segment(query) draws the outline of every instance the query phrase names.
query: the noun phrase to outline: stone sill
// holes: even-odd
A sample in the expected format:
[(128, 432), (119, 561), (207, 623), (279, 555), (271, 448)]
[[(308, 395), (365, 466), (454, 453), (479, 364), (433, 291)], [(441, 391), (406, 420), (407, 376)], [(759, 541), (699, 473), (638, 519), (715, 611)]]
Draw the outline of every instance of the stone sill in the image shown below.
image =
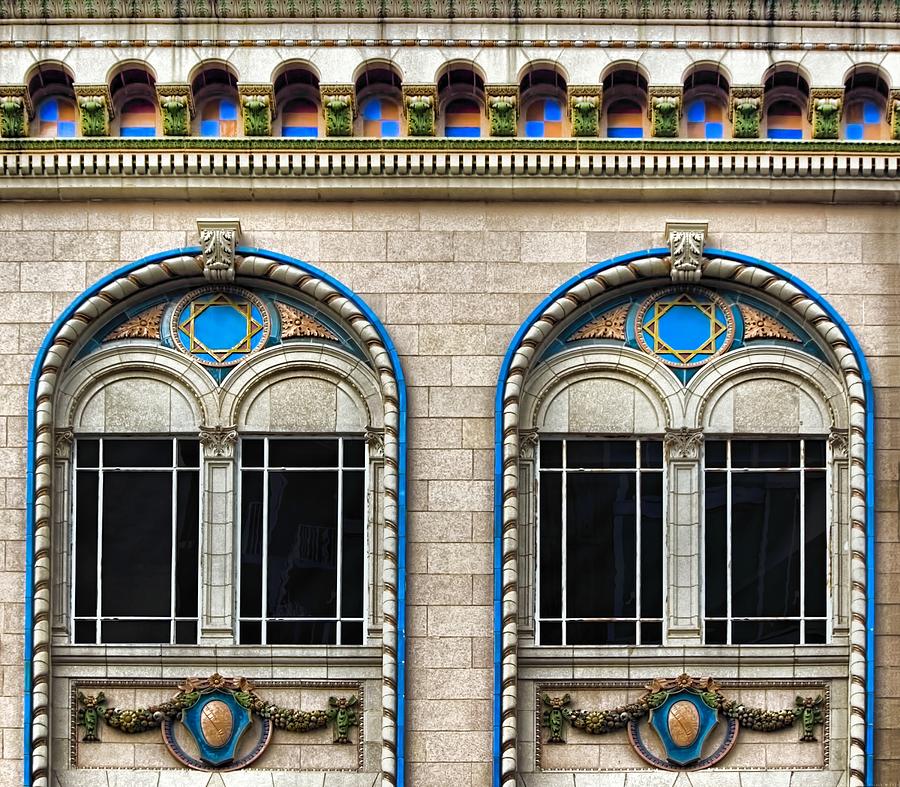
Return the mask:
[(5, 199), (193, 199), (207, 192), (218, 199), (283, 199), (288, 192), (299, 199), (534, 199), (597, 200), (606, 197), (631, 200), (651, 199), (787, 201), (830, 203), (900, 203), (900, 144), (882, 143), (877, 154), (839, 143), (827, 148), (813, 141), (798, 151), (768, 145), (759, 150), (734, 151), (710, 145), (681, 149), (688, 142), (669, 141), (626, 148), (561, 150), (548, 145), (520, 147), (515, 140), (482, 140), (506, 145), (509, 149), (410, 149), (415, 140), (404, 140), (406, 148), (371, 148), (354, 144), (365, 140), (335, 140), (346, 148), (263, 150), (262, 140), (238, 149), (126, 149), (99, 149), (116, 140), (106, 140), (96, 149), (39, 145), (33, 150), (0, 152), (0, 177)]
[(783, 666), (793, 670), (796, 666), (798, 675), (805, 675), (809, 666), (840, 666), (846, 674), (850, 648), (843, 644), (805, 646), (773, 645), (698, 646), (694, 645), (658, 647), (654, 646), (615, 646), (605, 647), (577, 646), (562, 647), (544, 646), (519, 646), (518, 661), (520, 667), (557, 667), (566, 665), (612, 667), (625, 667), (630, 670), (652, 667), (691, 672), (699, 666), (713, 664), (719, 669), (726, 667), (744, 668), (750, 665)]
[(170, 667), (176, 665), (209, 666), (211, 673), (220, 663), (227, 663), (230, 668), (236, 666), (350, 666), (355, 667), (382, 666), (382, 648), (378, 646), (323, 646), (319, 647), (206, 645), (185, 646), (73, 645), (53, 645), (52, 660), (58, 666), (73, 665), (81, 666), (106, 665), (138, 666), (149, 663)]

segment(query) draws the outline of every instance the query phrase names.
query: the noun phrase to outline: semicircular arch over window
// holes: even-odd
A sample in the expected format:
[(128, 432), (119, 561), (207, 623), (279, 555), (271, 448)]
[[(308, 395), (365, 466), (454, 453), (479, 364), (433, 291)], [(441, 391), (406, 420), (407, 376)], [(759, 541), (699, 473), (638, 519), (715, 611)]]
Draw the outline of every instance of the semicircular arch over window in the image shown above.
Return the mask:
[[(233, 691), (258, 691), (277, 705), (297, 705), (284, 691), (301, 686), (307, 697), (288, 725), (256, 712), (255, 732), (239, 745), (226, 724), (210, 732), (206, 721), (196, 729), (203, 760), (170, 735), (165, 709), (144, 726), (122, 727), (137, 747), (145, 728), (162, 734), (176, 767), (225, 770), (254, 762), (254, 768), (284, 768), (265, 748), (273, 734), (289, 736), (328, 725), (331, 698), (347, 711), (333, 736), (338, 745), (316, 754), (325, 770), (357, 770), (395, 784), (403, 784), (404, 621), (405, 477), (405, 391), (401, 367), (385, 330), (367, 304), (340, 283), (305, 263), (271, 252), (237, 247), (237, 222), (214, 222), (201, 230), (202, 246), (142, 259), (105, 278), (77, 298), (53, 326), (36, 361), (32, 400), (31, 470), (52, 463), (53, 473), (36, 475), (28, 512), (27, 552), (32, 582), (26, 611), (28, 660), (26, 730), (45, 729), (56, 714), (77, 713), (76, 700), (50, 703), (43, 688), (53, 682), (61, 696), (122, 703), (130, 680), (143, 679), (144, 690), (171, 697), (171, 681), (147, 682), (147, 654), (179, 675), (177, 648), (228, 644), (250, 683), (234, 683)], [(29, 735), (28, 784), (46, 786), (52, 772), (81, 767), (116, 767), (113, 749), (101, 742), (50, 758), (45, 738)], [(256, 662), (274, 647), (303, 648), (303, 660), (283, 669), (282, 680), (254, 688)], [(91, 677), (91, 654), (112, 644), (126, 657), (120, 679)], [(216, 712), (236, 721), (241, 706), (221, 677), (213, 674), (201, 692), (215, 691)], [(323, 681), (317, 663), (326, 664), (337, 647), (345, 664), (343, 678)], [(233, 742), (233, 754), (215, 759), (204, 754), (202, 735)], [(382, 728), (382, 745), (367, 753), (358, 726)], [(70, 665), (63, 676), (39, 655), (53, 651)], [(45, 559), (52, 529), (63, 549), (51, 565)]]
[[(758, 719), (782, 719), (763, 728), (784, 754), (780, 767), (799, 772), (813, 766), (862, 787), (868, 767), (864, 736), (873, 694), (872, 636), (864, 621), (873, 614), (874, 490), (867, 466), (872, 460), (872, 392), (864, 356), (844, 321), (815, 291), (773, 265), (730, 252), (703, 247), (703, 233), (673, 233), (671, 246), (627, 255), (593, 267), (558, 288), (519, 329), (503, 362), (496, 397), (496, 456), (495, 742), (494, 785), (551, 772), (623, 771), (621, 746), (601, 745), (621, 729), (621, 745), (654, 769), (691, 770), (719, 766), (738, 772), (755, 767), (737, 706)], [(734, 673), (729, 660), (739, 645), (743, 666), (764, 669), (765, 677), (755, 681)], [(635, 660), (646, 656), (659, 679), (633, 695), (647, 683), (633, 676)], [(849, 708), (849, 730), (827, 725), (832, 708)], [(521, 697), (538, 697), (537, 726), (533, 706), (521, 706)], [(770, 662), (777, 653), (786, 653), (785, 670)], [(655, 708), (668, 715), (669, 723), (652, 721)], [(765, 708), (753, 691), (769, 687)], [(631, 663), (615, 655), (630, 647)], [(807, 726), (795, 729), (805, 707)], [(680, 726), (696, 713), (695, 727)]]

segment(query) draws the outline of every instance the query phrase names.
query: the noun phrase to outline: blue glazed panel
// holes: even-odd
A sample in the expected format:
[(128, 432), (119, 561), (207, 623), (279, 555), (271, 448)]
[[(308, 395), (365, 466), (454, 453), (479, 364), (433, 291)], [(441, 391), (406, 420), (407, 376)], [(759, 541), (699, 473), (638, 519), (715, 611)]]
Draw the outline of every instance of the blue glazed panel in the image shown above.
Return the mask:
[(706, 108), (705, 101), (700, 100), (689, 103), (686, 114), (688, 122), (704, 122), (706, 115)]
[(527, 121), (525, 124), (525, 136), (532, 138), (542, 138), (544, 135), (544, 123), (541, 121)]
[(301, 127), (289, 126), (282, 129), (282, 135), (286, 137), (296, 137), (313, 138), (318, 137), (318, 127)]
[(477, 127), (451, 127), (446, 129), (445, 133), (447, 137), (464, 138), (479, 138), (481, 135), (481, 129)]
[(121, 129), (120, 136), (125, 137), (156, 137), (156, 129), (152, 127), (126, 127)]
[(801, 129), (779, 129), (773, 128), (768, 130), (767, 138), (774, 139), (784, 139), (795, 140), (803, 138), (803, 133)]
[(238, 116), (237, 105), (230, 100), (224, 99), (220, 101), (219, 112), (220, 119), (230, 121), (237, 120)]
[(383, 137), (400, 137), (400, 125), (399, 121), (393, 120), (385, 120), (381, 122), (382, 134)]
[(560, 103), (554, 99), (549, 99), (545, 101), (544, 110), (544, 120), (556, 122), (562, 120), (562, 107)]
[(609, 138), (643, 138), (643, 129), (636, 127), (619, 127), (617, 128), (609, 128), (607, 134)]
[(722, 123), (712, 122), (706, 124), (706, 139), (722, 139), (724, 136), (724, 128)]
[(867, 124), (877, 124), (881, 122), (881, 113), (877, 105), (872, 102), (865, 101), (863, 107), (863, 122)]

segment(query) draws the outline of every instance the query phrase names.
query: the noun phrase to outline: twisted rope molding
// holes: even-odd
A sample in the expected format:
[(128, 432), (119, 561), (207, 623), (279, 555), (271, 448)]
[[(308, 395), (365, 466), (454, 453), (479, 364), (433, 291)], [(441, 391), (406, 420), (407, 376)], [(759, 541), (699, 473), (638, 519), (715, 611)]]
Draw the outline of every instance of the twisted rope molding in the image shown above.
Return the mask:
[[(122, 269), (79, 304), (71, 306), (45, 340), (32, 373), (29, 455), (31, 537), (28, 541), (31, 597), (26, 599), (26, 631), (31, 640), (26, 643), (26, 693), (31, 692), (30, 705), (26, 704), (25, 780), (30, 787), (49, 787), (50, 668), (50, 595), (52, 471), (54, 458), (53, 431), (53, 402), (60, 375), (64, 370), (72, 348), (111, 308), (142, 291), (176, 279), (201, 276), (204, 267), (190, 248), (145, 259), (145, 264)], [(402, 710), (397, 699), (402, 686), (402, 609), (400, 601), (403, 591), (400, 533), (403, 411), (402, 372), (397, 368), (377, 326), (353, 301), (311, 269), (239, 249), (236, 265), (238, 275), (275, 282), (297, 290), (338, 316), (366, 349), (378, 375), (384, 404), (384, 555), (382, 693), (382, 777), (385, 784), (403, 784), (398, 728), (402, 728)]]
[[(495, 507), (500, 527), (495, 536), (495, 589), (498, 605), (495, 641), (495, 785), (516, 784), (517, 765), (518, 516), (519, 472), (519, 408), (524, 384), (536, 356), (559, 324), (592, 299), (637, 281), (669, 276), (668, 249), (660, 248), (625, 256), (593, 268), (561, 286), (530, 316), (511, 343), (498, 380), (497, 403), (498, 408)], [(867, 644), (867, 621), (871, 608), (867, 593), (868, 431), (866, 392), (868, 375), (853, 352), (855, 343), (821, 306), (782, 271), (736, 254), (709, 249), (702, 276), (761, 291), (792, 309), (831, 348), (841, 372), (848, 397), (851, 517), (851, 596), (849, 718), (849, 787), (864, 787), (871, 730), (867, 730), (867, 687), (871, 678)]]

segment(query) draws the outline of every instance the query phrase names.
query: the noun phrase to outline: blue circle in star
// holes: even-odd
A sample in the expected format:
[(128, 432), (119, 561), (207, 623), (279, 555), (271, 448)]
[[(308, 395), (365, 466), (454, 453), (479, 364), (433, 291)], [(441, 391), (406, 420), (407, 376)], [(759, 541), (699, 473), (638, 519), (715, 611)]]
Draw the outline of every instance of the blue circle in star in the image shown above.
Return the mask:
[(267, 309), (261, 300), (249, 291), (234, 287), (207, 287), (190, 292), (177, 305), (173, 313), (171, 329), (176, 345), (204, 365), (212, 367), (231, 367), (266, 345), (271, 326)]
[(643, 351), (656, 356), (668, 366), (684, 369), (698, 367), (727, 351), (733, 343), (735, 334), (735, 321), (730, 307), (723, 299), (711, 291), (698, 288), (668, 288), (653, 295), (642, 303), (636, 316), (635, 335), (638, 345)]

